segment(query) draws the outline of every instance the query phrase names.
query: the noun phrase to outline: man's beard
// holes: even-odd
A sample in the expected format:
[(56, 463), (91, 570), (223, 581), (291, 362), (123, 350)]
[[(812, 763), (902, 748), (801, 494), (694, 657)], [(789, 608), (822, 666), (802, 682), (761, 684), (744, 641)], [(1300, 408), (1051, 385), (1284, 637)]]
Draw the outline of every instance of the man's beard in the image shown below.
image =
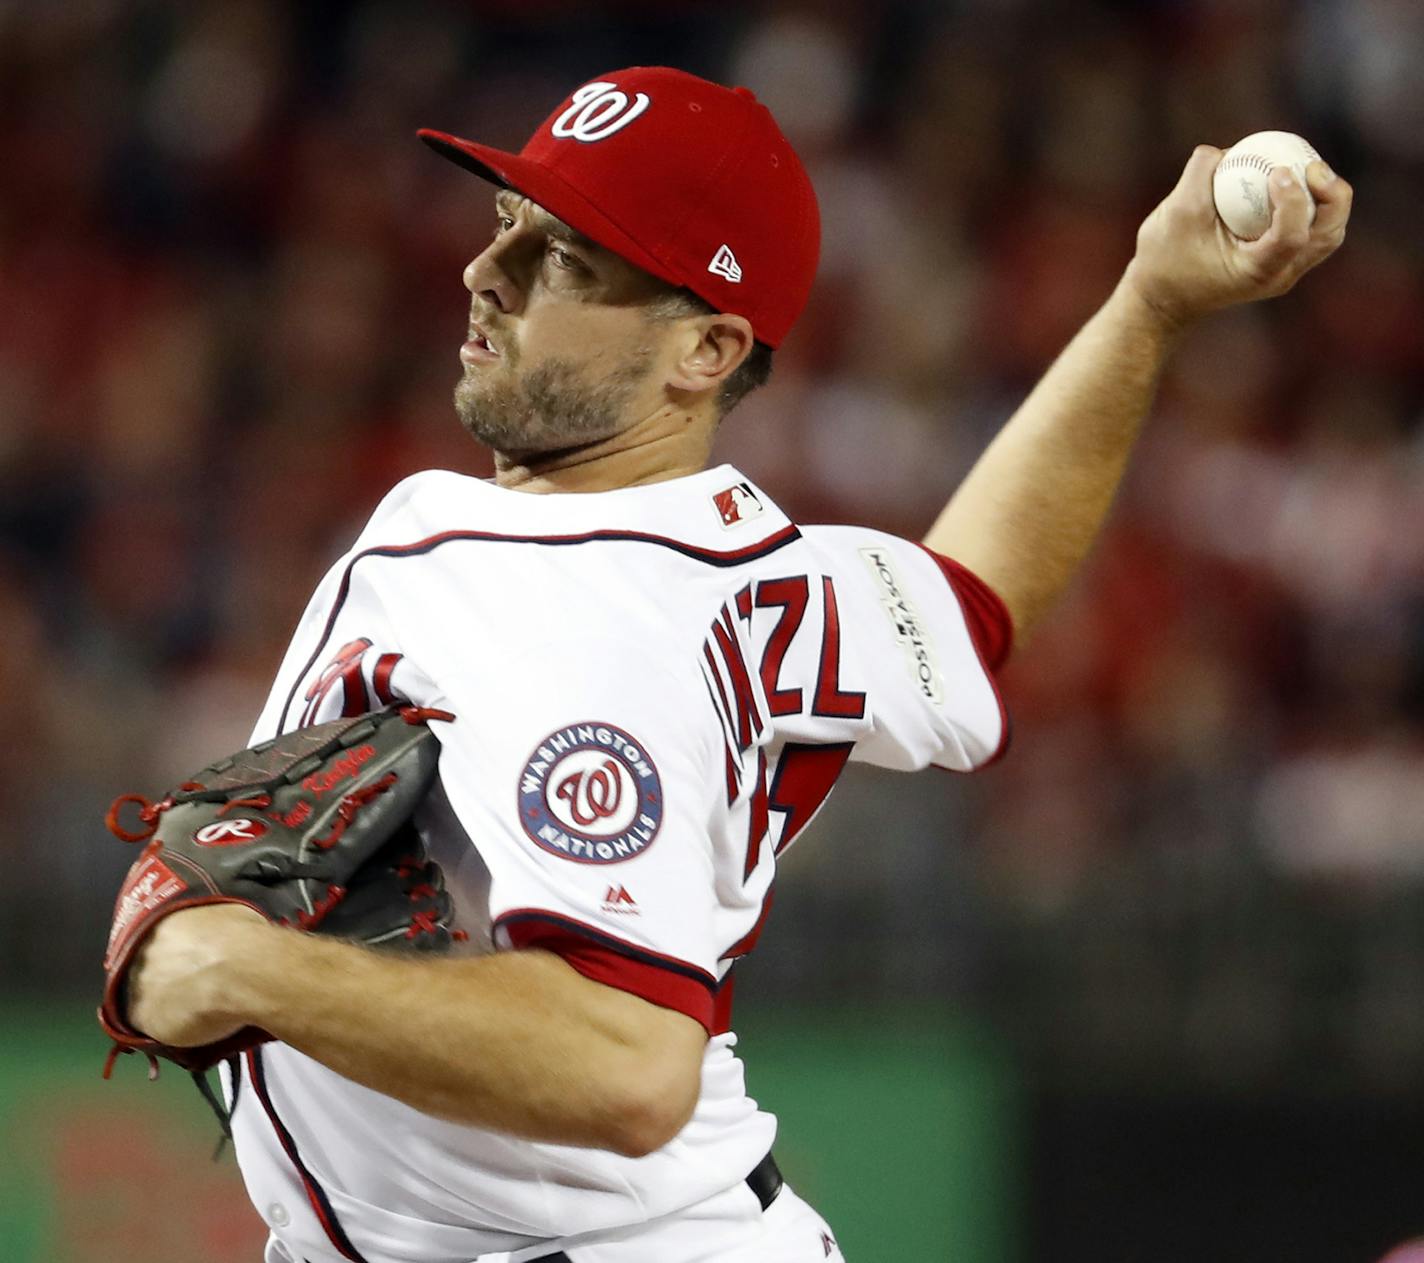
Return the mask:
[(652, 360), (652, 348), (640, 347), (631, 359), (603, 381), (590, 383), (572, 361), (554, 358), (525, 374), (516, 374), (517, 356), (506, 363), (469, 367), (454, 390), (454, 404), (461, 423), (474, 438), (499, 452), (510, 454), (545, 453), (581, 446), (616, 434), (628, 424), (627, 409)]

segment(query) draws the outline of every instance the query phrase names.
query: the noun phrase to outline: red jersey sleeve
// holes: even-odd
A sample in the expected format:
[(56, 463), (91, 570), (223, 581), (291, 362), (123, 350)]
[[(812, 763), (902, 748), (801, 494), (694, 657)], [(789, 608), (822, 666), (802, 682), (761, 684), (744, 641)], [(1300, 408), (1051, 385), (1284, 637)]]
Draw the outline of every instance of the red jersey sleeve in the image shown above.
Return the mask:
[(1012, 652), (1014, 629), (1009, 611), (997, 593), (974, 573), (953, 559), (924, 548), (931, 556), (958, 597), (970, 635), (986, 669), (995, 673), (1001, 670)]

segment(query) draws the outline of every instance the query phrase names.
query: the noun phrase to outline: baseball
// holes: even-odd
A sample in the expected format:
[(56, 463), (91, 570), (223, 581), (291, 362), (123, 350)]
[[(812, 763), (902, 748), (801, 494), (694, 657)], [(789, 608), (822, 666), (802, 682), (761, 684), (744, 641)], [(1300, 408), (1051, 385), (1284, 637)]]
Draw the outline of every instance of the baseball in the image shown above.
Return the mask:
[[(1307, 191), (1305, 167), (1320, 156), (1302, 136), (1284, 131), (1262, 131), (1247, 136), (1228, 149), (1217, 166), (1213, 181), (1213, 196), (1218, 215), (1229, 231), (1238, 238), (1254, 241), (1266, 232), (1271, 222), (1272, 210), (1267, 184), (1271, 171), (1278, 166), (1287, 166)], [(1311, 197), (1309, 218), (1314, 221), (1315, 203)]]

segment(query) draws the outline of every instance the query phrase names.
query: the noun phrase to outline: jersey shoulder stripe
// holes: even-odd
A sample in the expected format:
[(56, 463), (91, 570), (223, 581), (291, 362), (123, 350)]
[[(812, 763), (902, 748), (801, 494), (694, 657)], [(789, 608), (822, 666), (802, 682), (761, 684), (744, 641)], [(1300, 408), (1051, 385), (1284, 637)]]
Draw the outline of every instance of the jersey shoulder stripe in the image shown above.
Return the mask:
[(561, 535), (525, 535), (469, 530), (446, 531), (405, 545), (375, 545), (360, 550), (347, 562), (321, 636), (307, 661), (296, 675), (284, 703), (278, 730), (284, 732), (296, 692), (322, 653), (349, 594), (353, 571), (358, 563), (372, 556), (399, 559), (426, 555), (445, 544), (465, 542), (552, 547), (563, 547), (599, 543), (634, 543), (669, 549), (692, 560), (716, 567), (736, 567), (759, 560), (799, 540), (802, 533), (793, 523), (764, 538), (737, 549), (725, 550), (709, 549), (667, 536), (644, 532), (612, 529)]

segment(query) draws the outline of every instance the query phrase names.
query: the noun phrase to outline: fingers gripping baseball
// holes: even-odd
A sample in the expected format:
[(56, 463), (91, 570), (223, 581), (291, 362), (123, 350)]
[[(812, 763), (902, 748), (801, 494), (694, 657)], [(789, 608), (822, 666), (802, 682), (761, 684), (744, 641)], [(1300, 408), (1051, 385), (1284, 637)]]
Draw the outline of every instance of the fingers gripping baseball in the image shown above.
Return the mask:
[[(1325, 163), (1316, 159), (1307, 169), (1308, 193), (1287, 168), (1277, 168), (1269, 179), (1269, 191), (1274, 210), (1270, 229), (1257, 241), (1238, 241), (1218, 223), (1217, 228), (1226, 256), (1234, 261), (1241, 275), (1260, 289), (1259, 297), (1271, 297), (1286, 292), (1308, 271), (1326, 259), (1343, 242), (1353, 196), (1350, 184), (1334, 175)], [(1311, 217), (1312, 197), (1315, 204), (1314, 222)]]
[[(1353, 198), (1351, 186), (1318, 160), (1306, 169), (1309, 195), (1288, 169), (1279, 167), (1271, 173), (1268, 189), (1273, 212), (1269, 229), (1254, 242), (1236, 238), (1216, 216), (1211, 180), (1224, 151), (1205, 145), (1197, 147), (1175, 187), (1139, 229), (1136, 252), (1127, 276), (1144, 299), (1169, 323), (1179, 328), (1212, 311), (1229, 306), (1274, 297), (1289, 291), (1303, 275), (1329, 257), (1343, 241)], [(1311, 222), (1311, 197), (1317, 210)]]

